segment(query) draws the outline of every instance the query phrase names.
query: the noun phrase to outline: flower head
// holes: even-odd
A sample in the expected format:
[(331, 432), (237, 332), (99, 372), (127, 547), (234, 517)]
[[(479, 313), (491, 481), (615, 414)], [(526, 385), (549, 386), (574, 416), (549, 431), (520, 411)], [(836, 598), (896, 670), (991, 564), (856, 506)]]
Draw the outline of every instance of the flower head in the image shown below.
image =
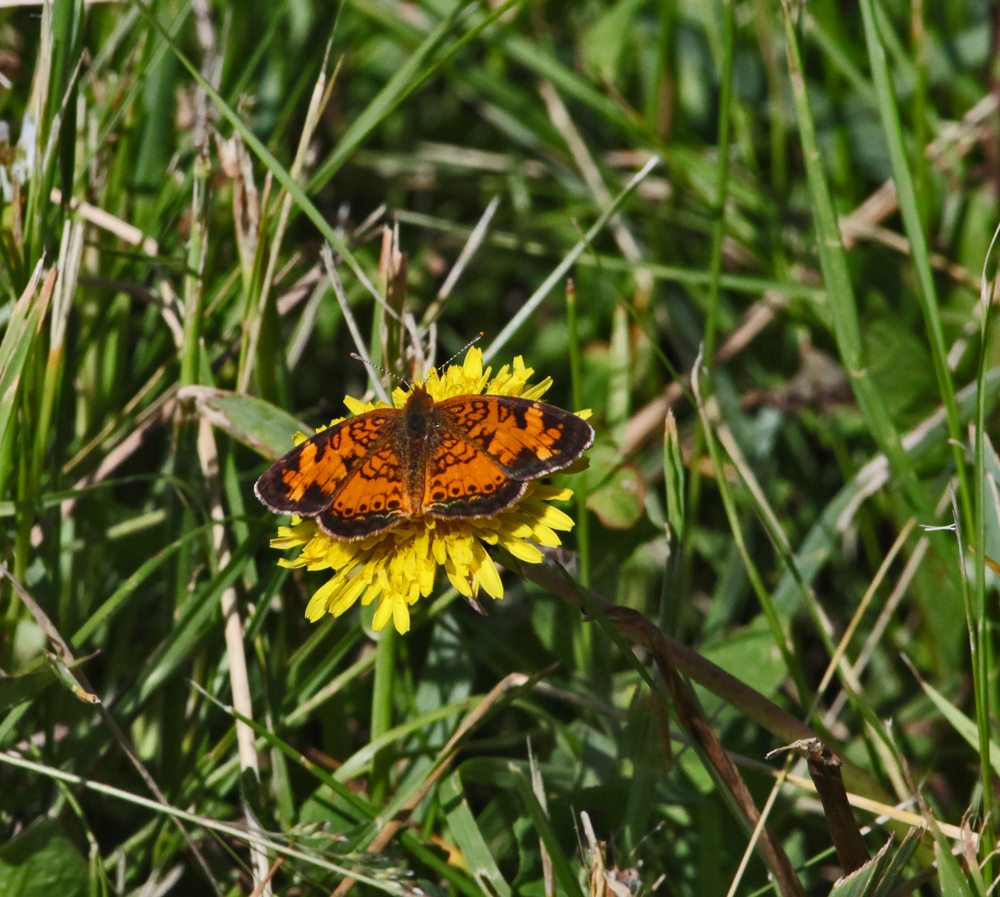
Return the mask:
[[(513, 504), (491, 516), (446, 518), (425, 514), (409, 518), (390, 529), (356, 541), (343, 541), (324, 532), (315, 520), (294, 518), (291, 526), (281, 527), (270, 546), (281, 549), (302, 547), (298, 557), (279, 561), (283, 566), (333, 571), (332, 577), (313, 594), (305, 615), (314, 622), (327, 613), (340, 616), (360, 599), (364, 606), (378, 599), (373, 625), (378, 631), (391, 620), (401, 634), (410, 629), (410, 606), (431, 594), (440, 568), (458, 592), (473, 602), (481, 589), (493, 598), (503, 597), (503, 583), (485, 547), (499, 545), (523, 562), (538, 563), (544, 558), (539, 547), (553, 547), (561, 544), (557, 531), (571, 530), (573, 519), (548, 502), (571, 498), (572, 490), (529, 481), (524, 494)], [(485, 394), (537, 399), (551, 387), (551, 378), (529, 386), (532, 370), (518, 357), (491, 378), (491, 369), (483, 369), (481, 351), (473, 347), (462, 364), (450, 365), (442, 374), (432, 371), (423, 383), (393, 391), (393, 407), (402, 409), (415, 388), (423, 388), (435, 403), (458, 396)], [(345, 405), (355, 414), (391, 406), (345, 398)]]

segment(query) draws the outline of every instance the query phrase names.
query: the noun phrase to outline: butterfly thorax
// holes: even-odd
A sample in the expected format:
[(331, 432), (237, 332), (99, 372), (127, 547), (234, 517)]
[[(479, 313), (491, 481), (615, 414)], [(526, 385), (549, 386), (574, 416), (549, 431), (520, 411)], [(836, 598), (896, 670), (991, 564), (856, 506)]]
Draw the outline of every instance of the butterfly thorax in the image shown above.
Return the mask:
[(422, 386), (416, 386), (406, 402), (403, 409), (407, 434), (411, 438), (423, 438), (430, 424), (430, 413), (435, 402)]

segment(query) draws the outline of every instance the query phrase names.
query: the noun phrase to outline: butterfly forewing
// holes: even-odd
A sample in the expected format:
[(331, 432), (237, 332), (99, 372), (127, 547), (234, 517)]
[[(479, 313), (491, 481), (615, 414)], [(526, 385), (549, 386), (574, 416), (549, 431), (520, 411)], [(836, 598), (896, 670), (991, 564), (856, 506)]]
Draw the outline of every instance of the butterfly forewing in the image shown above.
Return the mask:
[(393, 416), (400, 413), (391, 409), (367, 412), (334, 425), (305, 441), (273, 464), (257, 481), (254, 490), (261, 501), (275, 512), (296, 514), (305, 517), (313, 517), (330, 508), (338, 489), (342, 489), (368, 458), (386, 448), (392, 433)]
[(521, 480), (536, 478), (561, 469), (575, 461), (593, 441), (593, 429), (585, 421), (573, 414), (557, 407), (533, 400), (506, 396), (483, 395), (458, 397), (441, 402), (435, 408), (444, 428), (455, 433), (490, 456), (508, 477)]

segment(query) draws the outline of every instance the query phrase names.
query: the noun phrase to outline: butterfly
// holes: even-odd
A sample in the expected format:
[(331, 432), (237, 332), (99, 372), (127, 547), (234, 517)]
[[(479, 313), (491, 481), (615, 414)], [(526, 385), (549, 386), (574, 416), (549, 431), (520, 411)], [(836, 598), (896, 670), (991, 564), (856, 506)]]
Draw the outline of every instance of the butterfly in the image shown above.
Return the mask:
[(580, 417), (551, 405), (525, 398), (486, 394), (457, 396), (437, 402), (419, 385), (414, 388), (402, 409), (386, 408), (364, 412), (321, 431), (276, 461), (258, 480), (254, 489), (259, 500), (272, 511), (316, 519), (321, 530), (338, 540), (353, 541), (379, 534), (421, 515), (444, 519), (466, 519), (492, 516), (514, 505), (525, 494), (529, 481), (556, 472), (575, 461), (593, 442), (594, 430)]

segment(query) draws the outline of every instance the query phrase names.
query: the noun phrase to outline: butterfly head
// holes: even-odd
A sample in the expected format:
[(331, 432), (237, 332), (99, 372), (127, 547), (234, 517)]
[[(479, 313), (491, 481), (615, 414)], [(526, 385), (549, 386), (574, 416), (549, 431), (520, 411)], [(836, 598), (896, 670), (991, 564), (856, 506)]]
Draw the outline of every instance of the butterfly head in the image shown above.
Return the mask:
[(430, 410), (435, 402), (422, 383), (417, 383), (412, 388), (403, 408), (403, 412), (406, 418), (406, 426), (409, 433), (415, 435), (420, 435), (427, 429)]

